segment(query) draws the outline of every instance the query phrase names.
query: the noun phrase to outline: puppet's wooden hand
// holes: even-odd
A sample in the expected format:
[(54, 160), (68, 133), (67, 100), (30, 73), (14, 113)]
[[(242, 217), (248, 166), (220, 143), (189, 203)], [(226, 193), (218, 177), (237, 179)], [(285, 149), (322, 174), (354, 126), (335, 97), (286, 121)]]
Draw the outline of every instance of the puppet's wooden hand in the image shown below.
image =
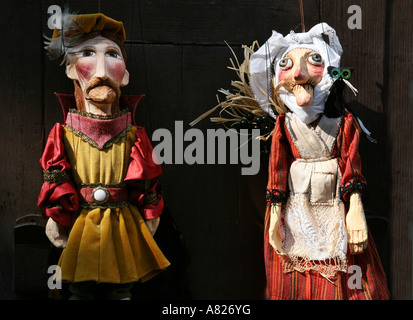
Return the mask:
[(363, 252), (367, 248), (368, 232), (366, 220), (360, 194), (357, 192), (353, 192), (350, 197), (350, 203), (349, 210), (346, 217), (347, 232), (348, 242), (351, 254), (359, 254)]
[(159, 225), (160, 219), (160, 217), (156, 217), (158, 218), (150, 219), (145, 221), (148, 228), (152, 235), (152, 237), (155, 233)]
[(68, 237), (66, 228), (54, 221), (53, 219), (49, 218), (46, 225), (46, 229), (45, 232), (50, 241), (55, 247), (60, 248), (65, 248), (66, 246)]
[(280, 229), (282, 205), (281, 203), (272, 203), (271, 206), (270, 215), (269, 238), (269, 242), (274, 249), (275, 249), (277, 253), (281, 254), (282, 252), (282, 242), (279, 230)]

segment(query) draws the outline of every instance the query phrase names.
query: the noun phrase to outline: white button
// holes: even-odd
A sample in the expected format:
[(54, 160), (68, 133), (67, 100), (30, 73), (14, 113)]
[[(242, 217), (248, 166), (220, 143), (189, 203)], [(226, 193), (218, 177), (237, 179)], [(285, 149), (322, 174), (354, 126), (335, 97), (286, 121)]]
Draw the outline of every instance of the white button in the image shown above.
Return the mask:
[(104, 190), (100, 189), (99, 189), (94, 192), (93, 196), (96, 202), (97, 201), (103, 201), (105, 200), (107, 196)]

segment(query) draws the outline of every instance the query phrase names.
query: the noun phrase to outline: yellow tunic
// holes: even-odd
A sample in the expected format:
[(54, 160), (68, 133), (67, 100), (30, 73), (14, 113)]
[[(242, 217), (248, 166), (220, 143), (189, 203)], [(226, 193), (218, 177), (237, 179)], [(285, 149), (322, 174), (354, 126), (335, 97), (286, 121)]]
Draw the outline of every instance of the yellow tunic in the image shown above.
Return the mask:
[[(62, 273), (62, 279), (70, 282), (93, 281), (107, 283), (125, 283), (148, 280), (166, 268), (170, 264), (158, 247), (136, 206), (129, 204), (122, 207), (113, 206), (81, 209), (71, 228), (67, 245), (62, 254), (59, 263)], [(128, 168), (131, 149), (136, 141), (136, 126), (132, 126), (125, 135), (106, 148), (100, 150), (66, 128), (64, 139), (65, 150), (72, 168), (72, 178), (77, 185), (86, 184), (99, 184), (110, 185), (122, 183)]]

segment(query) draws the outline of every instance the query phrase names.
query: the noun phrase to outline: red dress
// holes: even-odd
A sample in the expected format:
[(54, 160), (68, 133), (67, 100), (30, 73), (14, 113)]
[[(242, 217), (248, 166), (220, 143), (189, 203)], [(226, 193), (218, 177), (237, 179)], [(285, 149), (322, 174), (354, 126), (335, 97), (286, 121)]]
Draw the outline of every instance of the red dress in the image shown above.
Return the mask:
[[(338, 272), (334, 278), (327, 279), (314, 270), (307, 270), (303, 272), (295, 271), (285, 272), (281, 257), (269, 243), (270, 208), (272, 202), (285, 203), (289, 196), (288, 176), (290, 167), (293, 162), (301, 157), (286, 126), (285, 114), (278, 116), (273, 134), (270, 160), (269, 165), (269, 178), (267, 188), (267, 206), (265, 218), (264, 251), (267, 283), (266, 288), (266, 298), (277, 300), (294, 300), (307, 299), (322, 300), (345, 299), (364, 300), (389, 299), (389, 294), (384, 273), (376, 247), (369, 232), (368, 246), (362, 254), (352, 255), (347, 247), (347, 268), (357, 266), (361, 268), (362, 288), (353, 285), (354, 269), (349, 270), (349, 273)], [(337, 161), (341, 175), (340, 188), (341, 198), (345, 205), (345, 212), (347, 212), (350, 193), (357, 190), (364, 196), (366, 181), (361, 172), (361, 162), (358, 150), (360, 131), (358, 124), (350, 113), (346, 113), (343, 118), (336, 138), (332, 155)]]

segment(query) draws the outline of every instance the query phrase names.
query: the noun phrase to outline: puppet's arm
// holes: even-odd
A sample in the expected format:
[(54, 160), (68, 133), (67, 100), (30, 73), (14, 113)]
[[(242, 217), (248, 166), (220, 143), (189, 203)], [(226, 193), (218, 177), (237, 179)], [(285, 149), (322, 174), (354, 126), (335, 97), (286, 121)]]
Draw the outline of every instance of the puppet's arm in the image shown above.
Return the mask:
[(280, 203), (273, 203), (271, 204), (270, 215), (269, 238), (269, 242), (274, 249), (278, 254), (282, 254), (282, 240), (281, 235), (279, 231), (280, 230), (281, 218), (281, 212), (282, 204)]
[(65, 248), (67, 243), (68, 237), (68, 233), (67, 228), (57, 222), (51, 218), (49, 218), (46, 225), (46, 228), (45, 232), (51, 243), (57, 248)]
[(284, 121), (286, 115), (278, 115), (272, 136), (271, 153), (269, 163), (269, 175), (266, 198), (267, 202), (267, 215), (270, 214), (269, 238), (269, 242), (276, 251), (280, 254), (282, 253), (282, 242), (280, 230), (282, 207), (286, 202), (288, 198), (288, 187), (287, 183), (288, 177), (288, 172), (292, 161), (288, 151), (289, 145), (286, 136)]
[(368, 232), (367, 225), (362, 202), (360, 194), (356, 191), (351, 194), (350, 199), (349, 209), (346, 217), (346, 221), (348, 238), (349, 247), (352, 254), (358, 254), (363, 252), (367, 248)]
[(64, 148), (63, 139), (64, 130), (62, 124), (56, 124), (50, 132), (40, 163), (43, 170), (43, 183), (38, 200), (38, 206), (41, 208), (43, 217), (48, 220), (46, 227), (46, 234), (51, 242), (57, 247), (65, 247), (67, 236), (66, 228), (71, 227), (72, 218), (72, 214), (79, 209), (79, 201), (77, 192), (74, 183), (70, 179), (70, 165), (67, 159)]
[(342, 184), (340, 190), (343, 201), (349, 205), (346, 220), (347, 233), (349, 246), (351, 254), (361, 254), (367, 246), (368, 236), (368, 230), (362, 200), (365, 195), (366, 182), (361, 172), (361, 159), (358, 150), (360, 132), (360, 128), (354, 118), (350, 113), (345, 116), (345, 123), (342, 135), (342, 158), (345, 165), (342, 180)]
[(131, 160), (125, 180), (129, 188), (130, 201), (137, 206), (148, 227), (152, 235), (156, 232), (164, 206), (164, 201), (162, 195), (157, 190), (159, 176), (162, 174), (162, 167), (153, 160), (153, 149), (149, 139), (143, 127), (136, 127), (136, 140), (135, 144), (132, 148), (130, 156)]

